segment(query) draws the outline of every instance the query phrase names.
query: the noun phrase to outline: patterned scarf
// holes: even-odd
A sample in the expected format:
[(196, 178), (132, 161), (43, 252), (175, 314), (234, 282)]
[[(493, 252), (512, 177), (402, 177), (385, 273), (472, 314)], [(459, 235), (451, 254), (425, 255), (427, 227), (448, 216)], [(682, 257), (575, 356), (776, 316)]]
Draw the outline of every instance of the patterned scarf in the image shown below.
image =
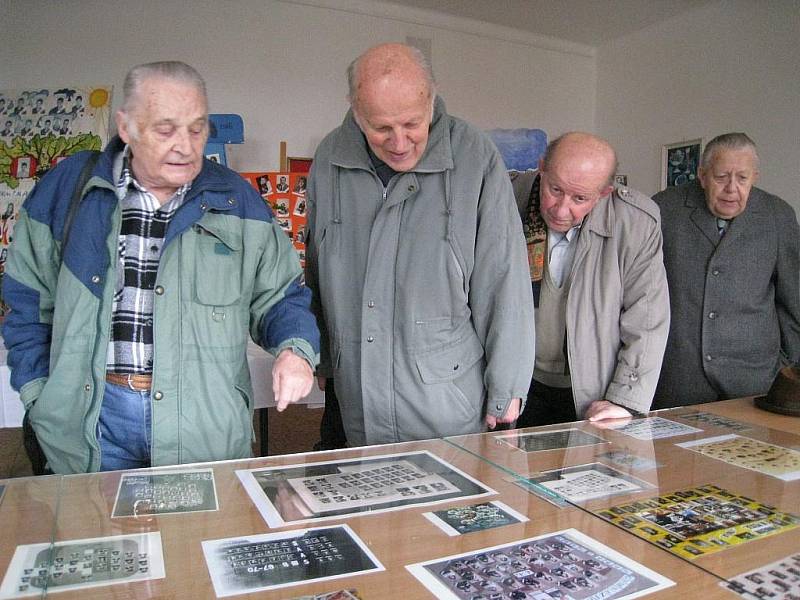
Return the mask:
[(526, 216), (523, 222), (523, 229), (526, 240), (530, 274), (532, 282), (541, 282), (544, 271), (544, 264), (547, 247), (547, 228), (540, 211), (540, 175), (537, 175), (533, 183), (528, 201)]

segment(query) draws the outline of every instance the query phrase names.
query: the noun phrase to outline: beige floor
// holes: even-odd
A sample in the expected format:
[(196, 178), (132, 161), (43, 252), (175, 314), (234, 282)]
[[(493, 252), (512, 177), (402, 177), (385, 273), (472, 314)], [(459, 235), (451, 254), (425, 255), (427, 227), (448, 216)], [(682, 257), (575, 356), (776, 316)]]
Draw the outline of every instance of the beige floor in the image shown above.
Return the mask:
[[(268, 422), (269, 428), (268, 442), (270, 455), (284, 454), (310, 451), (319, 438), (319, 425), (322, 413), (322, 409), (309, 409), (304, 405), (290, 407), (281, 413), (269, 408)], [(18, 428), (0, 428), (0, 479), (28, 476), (32, 475), (30, 463), (27, 458), (22, 442), (22, 430)], [(257, 431), (256, 453), (258, 452), (260, 438)]]

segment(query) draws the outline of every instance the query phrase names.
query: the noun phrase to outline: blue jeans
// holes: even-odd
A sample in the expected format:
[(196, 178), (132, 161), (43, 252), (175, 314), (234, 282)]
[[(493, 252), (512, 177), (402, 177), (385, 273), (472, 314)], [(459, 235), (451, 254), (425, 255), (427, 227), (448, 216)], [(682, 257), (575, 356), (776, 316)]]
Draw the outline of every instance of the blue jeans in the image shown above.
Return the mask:
[(149, 391), (135, 391), (125, 386), (119, 386), (106, 382), (105, 392), (101, 408), (98, 426), (98, 438), (101, 454), (101, 471), (141, 468), (150, 466), (151, 430), (151, 403)]

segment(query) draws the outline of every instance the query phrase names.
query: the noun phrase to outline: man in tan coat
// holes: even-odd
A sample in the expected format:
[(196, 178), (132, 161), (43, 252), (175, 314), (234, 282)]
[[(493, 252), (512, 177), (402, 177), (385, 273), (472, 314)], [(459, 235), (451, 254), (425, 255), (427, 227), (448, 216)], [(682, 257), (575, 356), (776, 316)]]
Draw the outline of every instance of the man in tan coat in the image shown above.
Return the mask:
[(536, 312), (536, 355), (534, 373), (526, 407), (516, 425), (520, 427), (587, 419), (594, 421), (622, 418), (649, 410), (657, 382), (669, 328), (669, 303), (658, 208), (647, 196), (625, 187), (615, 188), (612, 183), (617, 164), (614, 149), (604, 140), (590, 134), (574, 132), (559, 137), (549, 144), (537, 173), (523, 174), (515, 179), (514, 186), (525, 231)]

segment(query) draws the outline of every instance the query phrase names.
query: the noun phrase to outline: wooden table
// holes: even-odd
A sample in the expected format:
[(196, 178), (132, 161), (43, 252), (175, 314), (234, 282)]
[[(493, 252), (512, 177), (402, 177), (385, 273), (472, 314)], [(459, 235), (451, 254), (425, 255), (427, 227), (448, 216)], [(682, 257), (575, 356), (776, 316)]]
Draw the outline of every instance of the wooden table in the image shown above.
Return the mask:
[[(796, 515), (800, 514), (800, 481), (785, 481), (733, 466), (674, 445), (688, 440), (731, 433), (723, 428), (693, 423), (704, 433), (647, 441), (638, 440), (611, 429), (600, 429), (585, 422), (564, 425), (401, 444), (198, 465), (213, 469), (219, 503), (219, 511), (136, 517), (111, 518), (121, 472), (29, 478), (0, 482), (7, 487), (0, 503), (0, 572), (5, 573), (17, 545), (160, 531), (167, 577), (162, 579), (60, 592), (57, 598), (85, 600), (115, 598), (215, 598), (201, 542), (211, 540), (346, 523), (385, 567), (385, 571), (295, 586), (249, 596), (263, 598), (288, 598), (355, 587), (361, 598), (431, 598), (431, 594), (405, 567), (410, 564), (498, 545), (571, 528), (575, 529), (674, 581), (676, 585), (648, 596), (654, 598), (698, 597), (709, 598), (736, 598), (718, 584), (725, 579), (786, 556), (800, 548), (800, 528), (753, 541), (691, 560), (679, 557), (601, 517), (603, 512), (614, 506), (703, 485), (714, 485)], [(412, 506), (388, 512), (361, 514), (317, 522), (291, 523), (270, 529), (237, 478), (236, 470), (310, 464), (420, 451), (428, 452), (496, 492), (479, 500), (460, 498), (432, 506)], [(648, 470), (614, 467), (653, 486), (645, 490), (560, 507), (520, 487), (519, 482), (547, 470), (599, 461), (609, 450), (624, 451), (657, 462), (658, 468)], [(697, 410), (721, 415), (753, 425), (738, 434), (785, 447), (800, 447), (798, 420), (753, 409), (751, 400), (738, 400), (660, 412), (656, 415), (683, 423), (680, 416)], [(496, 499), (528, 517), (530, 521), (453, 537), (447, 536), (422, 514), (442, 507), (463, 506)], [(528, 453), (515, 446), (513, 439), (500, 436), (557, 430), (570, 428), (599, 438), (599, 444)], [(159, 473), (163, 468), (136, 472)]]

